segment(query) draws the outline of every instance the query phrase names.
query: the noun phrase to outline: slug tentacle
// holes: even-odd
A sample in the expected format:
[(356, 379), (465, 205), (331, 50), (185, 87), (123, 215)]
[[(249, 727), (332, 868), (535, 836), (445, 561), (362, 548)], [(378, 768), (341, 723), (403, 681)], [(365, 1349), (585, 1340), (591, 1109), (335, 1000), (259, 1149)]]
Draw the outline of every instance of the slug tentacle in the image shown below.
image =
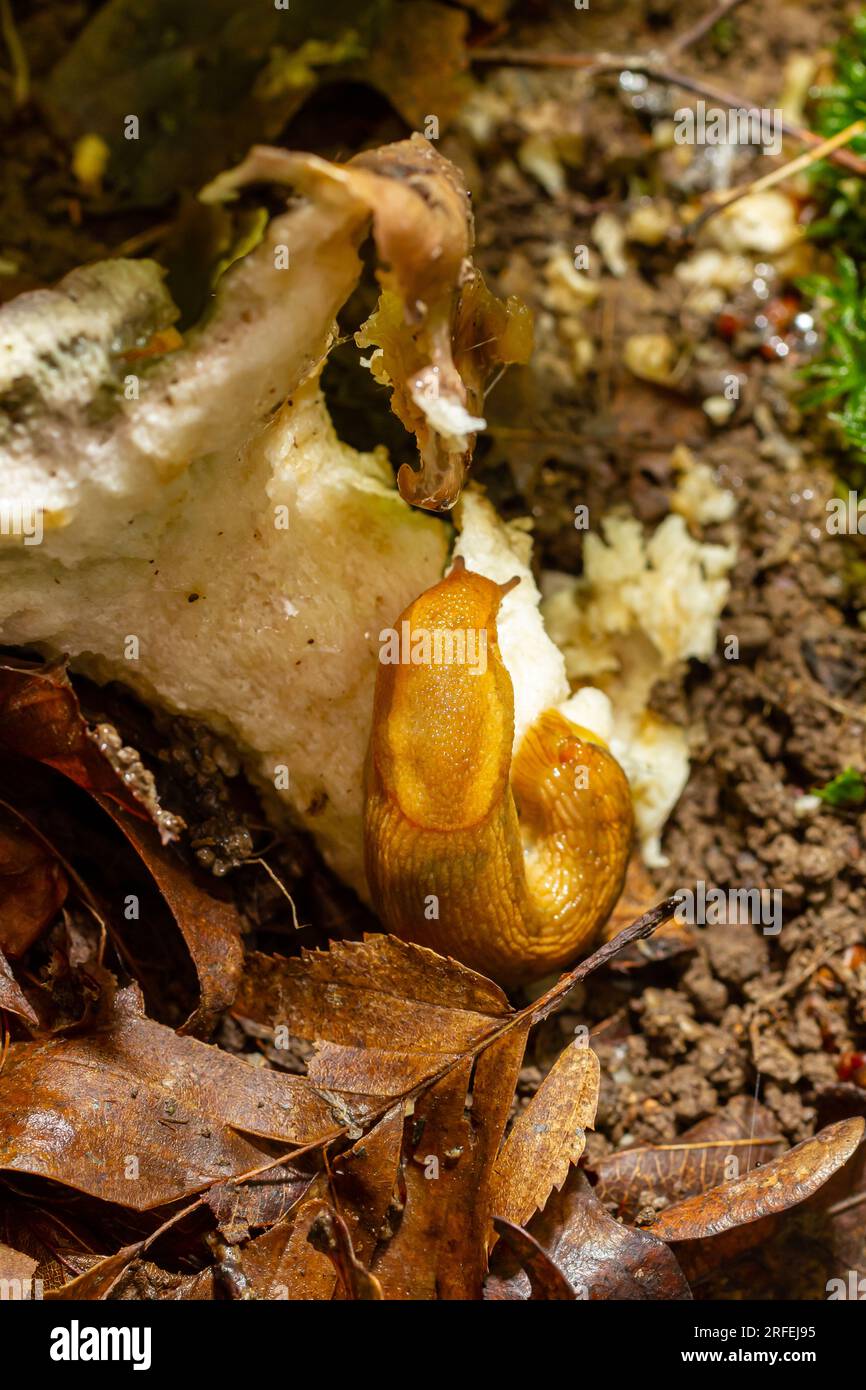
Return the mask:
[(516, 984), (565, 966), (588, 944), (611, 911), (621, 890), (633, 836), (632, 802), (626, 776), (602, 740), (549, 709), (527, 731), (512, 762), (514, 707), (512, 683), (499, 652), (496, 619), (501, 599), (516, 581), (501, 587), (459, 563), (441, 582), (418, 597), (397, 620), (398, 641), (379, 664), (366, 777), (365, 846), (367, 875), (372, 898), (386, 928), (398, 936), (452, 956), (506, 984)]

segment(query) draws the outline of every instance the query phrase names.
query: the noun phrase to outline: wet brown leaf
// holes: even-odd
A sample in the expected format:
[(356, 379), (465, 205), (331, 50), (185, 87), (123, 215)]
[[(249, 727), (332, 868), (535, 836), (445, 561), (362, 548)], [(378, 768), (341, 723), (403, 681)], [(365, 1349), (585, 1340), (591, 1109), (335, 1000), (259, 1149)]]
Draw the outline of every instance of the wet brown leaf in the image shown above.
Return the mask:
[(324, 1043), (310, 1065), (309, 1076), (318, 1084), (344, 1091), (384, 1097), (401, 1095), (460, 1056), (498, 1023), (514, 1014), (499, 986), (466, 968), (431, 951), (382, 935), (368, 935), (362, 943), (334, 942), (328, 951), (305, 951), (296, 959), (251, 955), (234, 1007), (235, 1013), (274, 1028), (282, 1025), (297, 1036)]
[[(567, 1280), (578, 1298), (594, 1300), (690, 1299), (691, 1292), (675, 1257), (663, 1242), (645, 1232), (617, 1223), (601, 1205), (583, 1173), (576, 1169), (571, 1172), (562, 1190), (552, 1194), (544, 1209), (530, 1223), (530, 1232)], [(494, 1257), (494, 1274), (488, 1284), (488, 1297), (526, 1299), (529, 1295), (529, 1280), (502, 1251)]]
[(21, 957), (56, 915), (67, 895), (68, 883), (60, 865), (45, 845), (12, 816), (0, 810), (0, 948), (12, 959)]
[[(530, 1300), (549, 1300), (574, 1301), (577, 1296), (574, 1289), (541, 1245), (522, 1228), (500, 1217), (494, 1217), (495, 1231), (502, 1239), (504, 1245), (520, 1264), (526, 1275), (530, 1286)], [(504, 1281), (495, 1278), (488, 1281), (485, 1291), (485, 1298), (490, 1300), (507, 1299), (513, 1295)]]
[(233, 1244), (250, 1236), (252, 1228), (268, 1228), (280, 1222), (306, 1192), (312, 1180), (311, 1174), (295, 1170), (289, 1165), (280, 1165), (242, 1184), (220, 1183), (210, 1187), (204, 1201), (216, 1218), (221, 1232), (228, 1243)]
[(241, 920), (234, 906), (201, 887), (201, 878), (164, 845), (144, 805), (136, 799), (91, 738), (76, 695), (61, 666), (36, 668), (0, 665), (0, 748), (13, 755), (33, 759), (63, 774), (93, 797), (125, 837), (156, 883), (186, 944), (200, 983), (201, 1001), (185, 1026), (189, 1032), (206, 1032), (216, 1016), (232, 1003), (242, 965)]
[[(405, 1187), (404, 1210), (396, 1234), (373, 1263), (373, 1272), (380, 1281), (385, 1299), (480, 1299), (487, 1265), (487, 1248), (492, 1230), (492, 1167), (503, 1133), (525, 1047), (526, 1026), (506, 1034), (482, 1052), (474, 1069), (469, 1057), (421, 1095), (408, 1122), (404, 1150), (403, 1179)], [(467, 1090), (472, 1080), (471, 1107), (467, 1113)]]
[(759, 1169), (665, 1208), (653, 1222), (652, 1231), (660, 1239), (670, 1242), (703, 1240), (783, 1211), (809, 1198), (841, 1167), (849, 1160), (862, 1140), (866, 1123), (861, 1117), (838, 1121)]
[(263, 1234), (227, 1253), (236, 1270), (239, 1296), (251, 1296), (262, 1299), (317, 1301), (329, 1300), (333, 1297), (337, 1276), (332, 1262), (312, 1246), (307, 1239), (309, 1229), (317, 1213), (315, 1202), (326, 1200), (327, 1184), (322, 1176), (316, 1178), (309, 1191), (309, 1198), (296, 1211)]
[(494, 1212), (515, 1226), (523, 1226), (537, 1209), (543, 1207), (552, 1189), (562, 1186), (571, 1166), (578, 1161), (585, 1147), (585, 1130), (594, 1126), (600, 1082), (600, 1070), (597, 1055), (585, 1044), (575, 1041), (563, 1050), (529, 1104), (517, 1115), (494, 1166), (492, 1203)]
[(14, 1014), (33, 1027), (38, 1026), (39, 1021), (36, 1013), (24, 994), (13, 974), (8, 962), (0, 950), (0, 1012), (5, 1011)]
[(661, 1196), (670, 1201), (706, 1190), (734, 1172), (746, 1172), (776, 1156), (785, 1143), (770, 1112), (748, 1097), (737, 1097), (723, 1110), (695, 1125), (670, 1145), (640, 1146), (611, 1153), (595, 1161), (590, 1167), (597, 1178), (596, 1194), (605, 1206), (614, 1206), (618, 1217), (632, 1221), (640, 1210)]
[(212, 1301), (216, 1298), (214, 1272), (209, 1266), (195, 1274), (183, 1276), (163, 1270), (151, 1262), (135, 1260), (120, 1276), (110, 1292), (111, 1300)]
[(185, 942), (197, 974), (201, 992), (199, 1003), (182, 1030), (196, 1034), (209, 1032), (216, 1018), (234, 1001), (243, 966), (240, 916), (233, 904), (205, 891), (200, 885), (200, 877), (161, 844), (154, 828), (117, 807), (107, 808), (115, 824), (135, 850), (153, 878)]
[(406, 1105), (400, 1103), (387, 1112), (384, 1117), (347, 1152), (333, 1161), (334, 1188), (351, 1231), (354, 1248), (361, 1259), (369, 1263), (378, 1244), (390, 1238), (403, 1203), (400, 1193), (401, 1163)]
[(45, 1296), (46, 1301), (64, 1301), (97, 1300), (105, 1298), (112, 1290), (120, 1277), (141, 1249), (141, 1241), (99, 1260), (88, 1270), (60, 1287), (46, 1291)]
[(202, 1190), (215, 1181), (260, 1167), (267, 1159), (246, 1135), (301, 1146), (338, 1130), (331, 1107), (305, 1079), (257, 1069), (221, 1050), (177, 1033), (142, 1016), (136, 990), (121, 991), (103, 1025), (80, 1037), (13, 1044), (0, 1077), (0, 1169), (38, 1175), (136, 1210), (145, 1210)]
[(307, 1242), (331, 1260), (345, 1296), (351, 1300), (381, 1301), (383, 1297), (381, 1286), (358, 1259), (355, 1253), (347, 1225), (340, 1215), (325, 1201), (318, 1199), (308, 1204), (313, 1214), (307, 1233)]
[(139, 817), (146, 818), (145, 812), (88, 735), (86, 722), (82, 718), (77, 698), (62, 666), (58, 664), (37, 667), (5, 663), (0, 666), (0, 749), (15, 756), (29, 758), (53, 768), (93, 795), (104, 795)]

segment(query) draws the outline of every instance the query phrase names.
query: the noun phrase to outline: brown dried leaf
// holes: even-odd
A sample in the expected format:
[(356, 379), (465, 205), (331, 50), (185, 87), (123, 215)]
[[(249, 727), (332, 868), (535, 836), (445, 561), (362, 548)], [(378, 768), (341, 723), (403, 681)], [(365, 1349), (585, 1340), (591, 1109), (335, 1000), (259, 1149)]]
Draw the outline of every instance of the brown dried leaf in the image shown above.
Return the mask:
[(585, 1146), (585, 1130), (594, 1126), (600, 1082), (600, 1067), (596, 1054), (582, 1042), (576, 1040), (563, 1050), (529, 1104), (515, 1120), (494, 1165), (492, 1202), (494, 1212), (515, 1226), (523, 1226), (536, 1210), (544, 1206), (552, 1189), (561, 1187), (571, 1166), (579, 1161)]
[(309, 1189), (310, 1199), (295, 1212), (263, 1234), (243, 1244), (230, 1253), (230, 1259), (236, 1267), (241, 1291), (249, 1290), (256, 1298), (281, 1300), (326, 1301), (333, 1297), (337, 1276), (330, 1260), (312, 1247), (307, 1240), (308, 1230), (317, 1213), (314, 1203), (327, 1198), (327, 1183), (323, 1176), (318, 1176)]
[(702, 1121), (684, 1133), (677, 1142), (667, 1145), (637, 1147), (618, 1151), (599, 1158), (590, 1166), (597, 1179), (596, 1192), (603, 1205), (615, 1207), (618, 1218), (631, 1220), (656, 1197), (664, 1197), (669, 1201), (705, 1191), (726, 1177), (725, 1168), (734, 1158), (738, 1172), (746, 1172), (772, 1159), (785, 1144), (784, 1137), (776, 1132), (776, 1122), (768, 1110), (748, 1097), (733, 1098), (725, 1109)]
[[(554, 1192), (545, 1207), (531, 1222), (530, 1231), (568, 1281), (579, 1298), (593, 1300), (690, 1299), (691, 1293), (679, 1264), (664, 1243), (645, 1232), (617, 1223), (603, 1208), (582, 1171), (574, 1169), (560, 1192)], [(528, 1298), (529, 1282), (525, 1274), (515, 1272), (514, 1262), (498, 1250), (494, 1259), (495, 1278), (489, 1281), (489, 1296), (501, 1298)]]
[(99, 1028), (79, 1037), (13, 1044), (0, 1077), (0, 1168), (38, 1175), (136, 1210), (146, 1210), (205, 1189), (212, 1183), (262, 1166), (263, 1154), (244, 1134), (302, 1146), (338, 1131), (331, 1108), (306, 1079), (253, 1069), (228, 1053), (177, 1033), (142, 1016), (136, 990), (119, 992), (110, 1014)]
[[(473, 1068), (470, 1056), (422, 1094), (408, 1123), (404, 1149), (405, 1208), (397, 1232), (373, 1262), (372, 1270), (381, 1283), (385, 1299), (480, 1299), (492, 1226), (492, 1163), (500, 1144), (524, 1052), (527, 1028), (523, 1025), (510, 1031), (482, 1052)], [(471, 1080), (471, 1108), (467, 1113), (467, 1091)]]
[(391, 1220), (401, 1203), (398, 1196), (406, 1105), (398, 1103), (384, 1117), (348, 1151), (333, 1162), (334, 1188), (350, 1228), (354, 1247), (360, 1258), (369, 1262), (378, 1244), (394, 1235)]
[(214, 896), (200, 887), (200, 875), (183, 864), (170, 849), (162, 846), (154, 828), (117, 807), (102, 801), (112, 820), (134, 849), (154, 880), (185, 942), (197, 974), (201, 992), (198, 1006), (183, 1026), (183, 1032), (207, 1034), (216, 1019), (234, 1001), (243, 968), (242, 923), (238, 911), (231, 902)]
[(309, 1066), (309, 1076), (318, 1084), (343, 1091), (383, 1097), (402, 1095), (458, 1057), (514, 1012), (498, 986), (452, 960), (389, 936), (370, 934), (361, 943), (334, 942), (328, 951), (304, 951), (298, 959), (250, 955), (233, 1012), (273, 1028), (283, 1024), (292, 1034), (325, 1043)]
[(831, 1125), (761, 1168), (695, 1196), (689, 1197), (662, 1211), (653, 1223), (652, 1234), (668, 1242), (702, 1240), (786, 1210), (812, 1196), (853, 1154), (862, 1140), (866, 1124), (862, 1117), (854, 1117)]
[(39, 1018), (12, 973), (11, 968), (1, 950), (0, 953), (0, 1014), (4, 1011), (14, 1014), (33, 1027), (38, 1027)]
[(88, 735), (86, 722), (82, 718), (77, 698), (61, 665), (14, 665), (8, 662), (0, 665), (0, 749), (15, 756), (29, 758), (53, 768), (93, 795), (104, 795), (142, 818), (146, 813)]
[(57, 859), (39, 839), (33, 835), (14, 817), (0, 809), (0, 948), (12, 959), (21, 957), (55, 916), (65, 900), (69, 883)]
[(61, 1301), (98, 1300), (106, 1298), (111, 1292), (121, 1276), (141, 1249), (142, 1242), (137, 1242), (97, 1261), (88, 1270), (60, 1287), (47, 1291), (45, 1295), (46, 1301)]
[(216, 1016), (231, 1004), (242, 966), (241, 925), (236, 908), (201, 888), (197, 876), (164, 847), (148, 814), (91, 739), (75, 693), (61, 666), (20, 667), (0, 665), (0, 748), (16, 756), (31, 758), (62, 773), (94, 798), (132, 846), (160, 889), (189, 951), (199, 979), (202, 999), (185, 1026), (188, 1031), (205, 1032)]
[(213, 1267), (208, 1267), (192, 1275), (183, 1276), (163, 1270), (151, 1262), (136, 1260), (122, 1273), (110, 1293), (111, 1300), (127, 1300), (146, 1301), (155, 1300), (178, 1301), (213, 1301), (216, 1297)]
[(345, 1296), (351, 1300), (381, 1301), (383, 1297), (381, 1286), (356, 1256), (347, 1224), (328, 1202), (316, 1198), (304, 1211), (312, 1210), (313, 1214), (307, 1233), (307, 1242), (332, 1262)]
[(289, 1165), (281, 1165), (241, 1184), (227, 1182), (214, 1185), (206, 1193), (205, 1202), (216, 1218), (221, 1232), (228, 1245), (250, 1237), (251, 1228), (268, 1228), (283, 1220), (307, 1191), (312, 1180), (311, 1175), (295, 1170)]
[[(517, 1260), (526, 1274), (530, 1287), (529, 1299), (550, 1301), (554, 1300), (573, 1301), (578, 1297), (571, 1285), (541, 1245), (526, 1230), (500, 1217), (494, 1217), (494, 1226), (504, 1245)], [(518, 1301), (519, 1297), (506, 1281), (492, 1278), (485, 1288), (485, 1299)]]

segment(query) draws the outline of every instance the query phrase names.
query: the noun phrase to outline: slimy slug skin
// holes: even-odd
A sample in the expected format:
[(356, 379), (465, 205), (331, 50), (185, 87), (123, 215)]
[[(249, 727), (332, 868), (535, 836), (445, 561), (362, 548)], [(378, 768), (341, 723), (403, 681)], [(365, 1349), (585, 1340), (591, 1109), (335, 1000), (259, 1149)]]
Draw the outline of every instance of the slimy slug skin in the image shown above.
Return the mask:
[(410, 604), (394, 625), (399, 638), (379, 665), (366, 770), (365, 807), (365, 863), (372, 901), (387, 931), (450, 956), (510, 987), (563, 968), (591, 944), (621, 892), (634, 832), (632, 801), (626, 776), (602, 740), (550, 709), (527, 730), (513, 761), (514, 701), (511, 679), (499, 652), (496, 618), (502, 598), (512, 585), (499, 585), (456, 562), (451, 572)]

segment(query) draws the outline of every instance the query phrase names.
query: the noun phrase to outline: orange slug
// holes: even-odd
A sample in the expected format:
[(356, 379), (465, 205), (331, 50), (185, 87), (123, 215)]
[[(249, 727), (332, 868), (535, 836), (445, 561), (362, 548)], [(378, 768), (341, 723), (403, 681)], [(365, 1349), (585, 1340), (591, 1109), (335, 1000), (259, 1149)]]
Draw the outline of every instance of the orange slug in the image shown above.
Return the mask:
[(635, 827), (628, 780), (604, 742), (552, 709), (544, 712), (525, 733), (512, 763), (514, 689), (498, 647), (497, 614), (502, 598), (518, 580), (503, 586), (465, 568), (459, 557), (450, 573), (408, 605), (380, 653), (365, 787), (365, 859), (371, 898), (386, 929), (403, 939), (430, 947), (510, 986), (547, 974), (570, 963), (589, 944), (610, 913), (621, 890)]

